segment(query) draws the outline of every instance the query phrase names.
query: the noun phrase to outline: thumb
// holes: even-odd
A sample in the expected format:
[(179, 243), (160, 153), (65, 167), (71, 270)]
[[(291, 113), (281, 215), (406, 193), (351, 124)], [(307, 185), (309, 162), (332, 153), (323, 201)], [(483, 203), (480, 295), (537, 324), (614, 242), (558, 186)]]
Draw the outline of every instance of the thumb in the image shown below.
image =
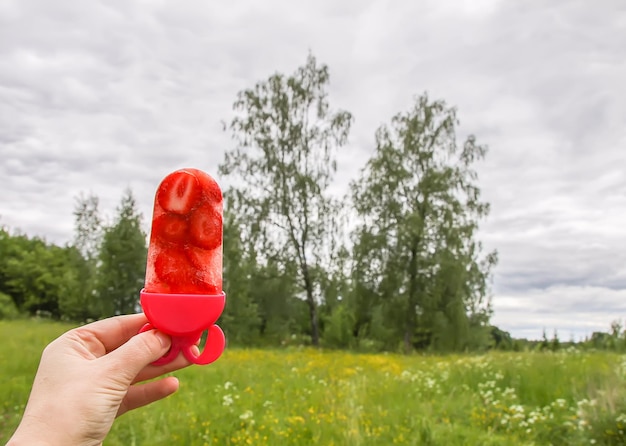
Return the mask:
[(167, 335), (155, 329), (135, 335), (124, 344), (108, 354), (100, 358), (106, 360), (110, 368), (130, 385), (141, 370), (164, 355), (171, 346), (171, 338)]

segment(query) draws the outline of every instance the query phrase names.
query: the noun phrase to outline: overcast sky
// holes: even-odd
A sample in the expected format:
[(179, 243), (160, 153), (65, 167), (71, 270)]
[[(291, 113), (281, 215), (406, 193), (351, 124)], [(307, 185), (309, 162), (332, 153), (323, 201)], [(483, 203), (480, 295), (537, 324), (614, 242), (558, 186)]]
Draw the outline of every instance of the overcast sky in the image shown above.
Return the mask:
[(331, 69), (330, 105), (351, 111), (355, 117), (349, 145), (339, 155), (338, 188), (345, 187), (373, 152), (375, 128), (411, 105), (414, 96), (423, 92), (458, 108), (460, 138), (472, 133), (490, 150), (480, 169), (480, 187), (493, 208), (480, 233), (487, 249), (498, 249), (500, 260), (494, 279), (494, 323), (516, 336), (536, 338), (557, 329), (562, 340), (608, 329), (612, 320), (626, 318), (626, 3), (622, 0), (499, 0), (314, 0), (221, 1), (109, 0), (1, 0), (0, 5), (0, 224), (61, 244), (72, 240), (74, 199), (82, 192), (100, 196), (102, 212), (112, 216), (125, 187), (132, 187), (148, 225), (156, 186), (167, 173), (182, 167), (198, 167), (217, 177), (217, 167), (232, 142), (221, 129), (221, 121), (229, 118), (236, 93), (278, 71), (289, 74), (304, 63), (309, 50)]

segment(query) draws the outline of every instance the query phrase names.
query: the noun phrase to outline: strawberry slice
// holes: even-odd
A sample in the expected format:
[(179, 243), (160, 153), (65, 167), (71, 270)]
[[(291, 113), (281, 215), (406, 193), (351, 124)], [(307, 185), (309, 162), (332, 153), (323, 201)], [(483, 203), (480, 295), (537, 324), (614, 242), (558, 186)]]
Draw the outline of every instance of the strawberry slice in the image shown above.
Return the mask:
[(160, 205), (165, 211), (180, 214), (187, 214), (193, 209), (202, 195), (202, 190), (199, 181), (195, 175), (185, 170), (179, 170), (169, 175), (162, 181), (157, 194), (157, 200)]
[(183, 244), (187, 238), (189, 224), (186, 217), (177, 214), (167, 213), (157, 218), (153, 223), (152, 230), (156, 238), (167, 243), (178, 244)]
[(196, 169), (185, 169), (185, 170), (194, 174), (200, 183), (203, 191), (203, 199), (215, 206), (219, 205), (222, 201), (223, 197), (221, 189), (215, 180), (211, 176), (204, 172), (200, 170)]
[(190, 216), (189, 225), (191, 242), (202, 249), (211, 250), (221, 246), (222, 242), (222, 215), (209, 203), (205, 203), (193, 211)]
[(158, 254), (155, 261), (155, 271), (158, 277), (169, 286), (169, 292), (176, 294), (214, 294), (213, 288), (204, 281), (201, 274), (191, 263), (182, 250), (169, 249)]
[(191, 262), (198, 270), (198, 276), (207, 287), (211, 294), (218, 294), (222, 289), (222, 278), (221, 274), (222, 268), (222, 256), (221, 249), (217, 248), (212, 250), (207, 250), (191, 245), (185, 248), (185, 253)]
[(217, 251), (219, 254), (219, 250), (208, 250), (191, 245), (185, 246), (185, 253), (190, 262), (197, 268), (203, 270), (211, 263), (214, 256)]
[(187, 258), (183, 250), (169, 249), (158, 253), (155, 262), (155, 271), (159, 278), (171, 286), (181, 284), (189, 283), (194, 277), (195, 268)]

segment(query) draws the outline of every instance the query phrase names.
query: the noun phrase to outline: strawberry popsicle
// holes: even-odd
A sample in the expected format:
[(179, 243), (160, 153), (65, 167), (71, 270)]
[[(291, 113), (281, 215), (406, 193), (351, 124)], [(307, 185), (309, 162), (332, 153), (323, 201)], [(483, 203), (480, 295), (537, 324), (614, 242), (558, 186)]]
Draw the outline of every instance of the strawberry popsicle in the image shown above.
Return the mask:
[[(221, 189), (212, 177), (197, 169), (186, 168), (174, 172), (165, 177), (158, 188), (155, 199), (151, 233), (148, 251), (145, 285), (140, 294), (142, 307), (149, 321), (141, 331), (156, 328), (172, 336), (172, 349), (154, 364), (164, 364), (174, 359), (181, 350), (190, 362), (198, 364), (207, 364), (216, 360), (221, 354), (225, 345), (224, 334), (215, 323), (223, 311), (226, 296), (222, 290), (222, 229), (223, 199)], [(208, 333), (205, 349), (199, 356), (195, 356), (193, 347), (206, 329)]]

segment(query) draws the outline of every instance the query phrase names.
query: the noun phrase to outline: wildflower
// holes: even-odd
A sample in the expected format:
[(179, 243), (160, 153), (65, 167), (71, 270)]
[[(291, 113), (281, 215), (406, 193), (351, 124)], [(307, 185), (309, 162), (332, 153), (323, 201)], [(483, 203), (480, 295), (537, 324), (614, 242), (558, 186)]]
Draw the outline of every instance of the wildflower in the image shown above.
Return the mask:
[(240, 419), (245, 421), (251, 419), (253, 416), (253, 412), (249, 410), (247, 410), (239, 416)]
[(564, 408), (566, 405), (566, 400), (561, 398), (560, 398), (556, 400), (551, 404), (554, 406), (561, 407), (559, 408)]
[(229, 406), (233, 404), (233, 399), (231, 395), (229, 394), (225, 395), (224, 394), (222, 401), (223, 406)]
[(515, 389), (508, 387), (503, 391), (502, 396), (510, 396), (514, 397), (515, 395)]

